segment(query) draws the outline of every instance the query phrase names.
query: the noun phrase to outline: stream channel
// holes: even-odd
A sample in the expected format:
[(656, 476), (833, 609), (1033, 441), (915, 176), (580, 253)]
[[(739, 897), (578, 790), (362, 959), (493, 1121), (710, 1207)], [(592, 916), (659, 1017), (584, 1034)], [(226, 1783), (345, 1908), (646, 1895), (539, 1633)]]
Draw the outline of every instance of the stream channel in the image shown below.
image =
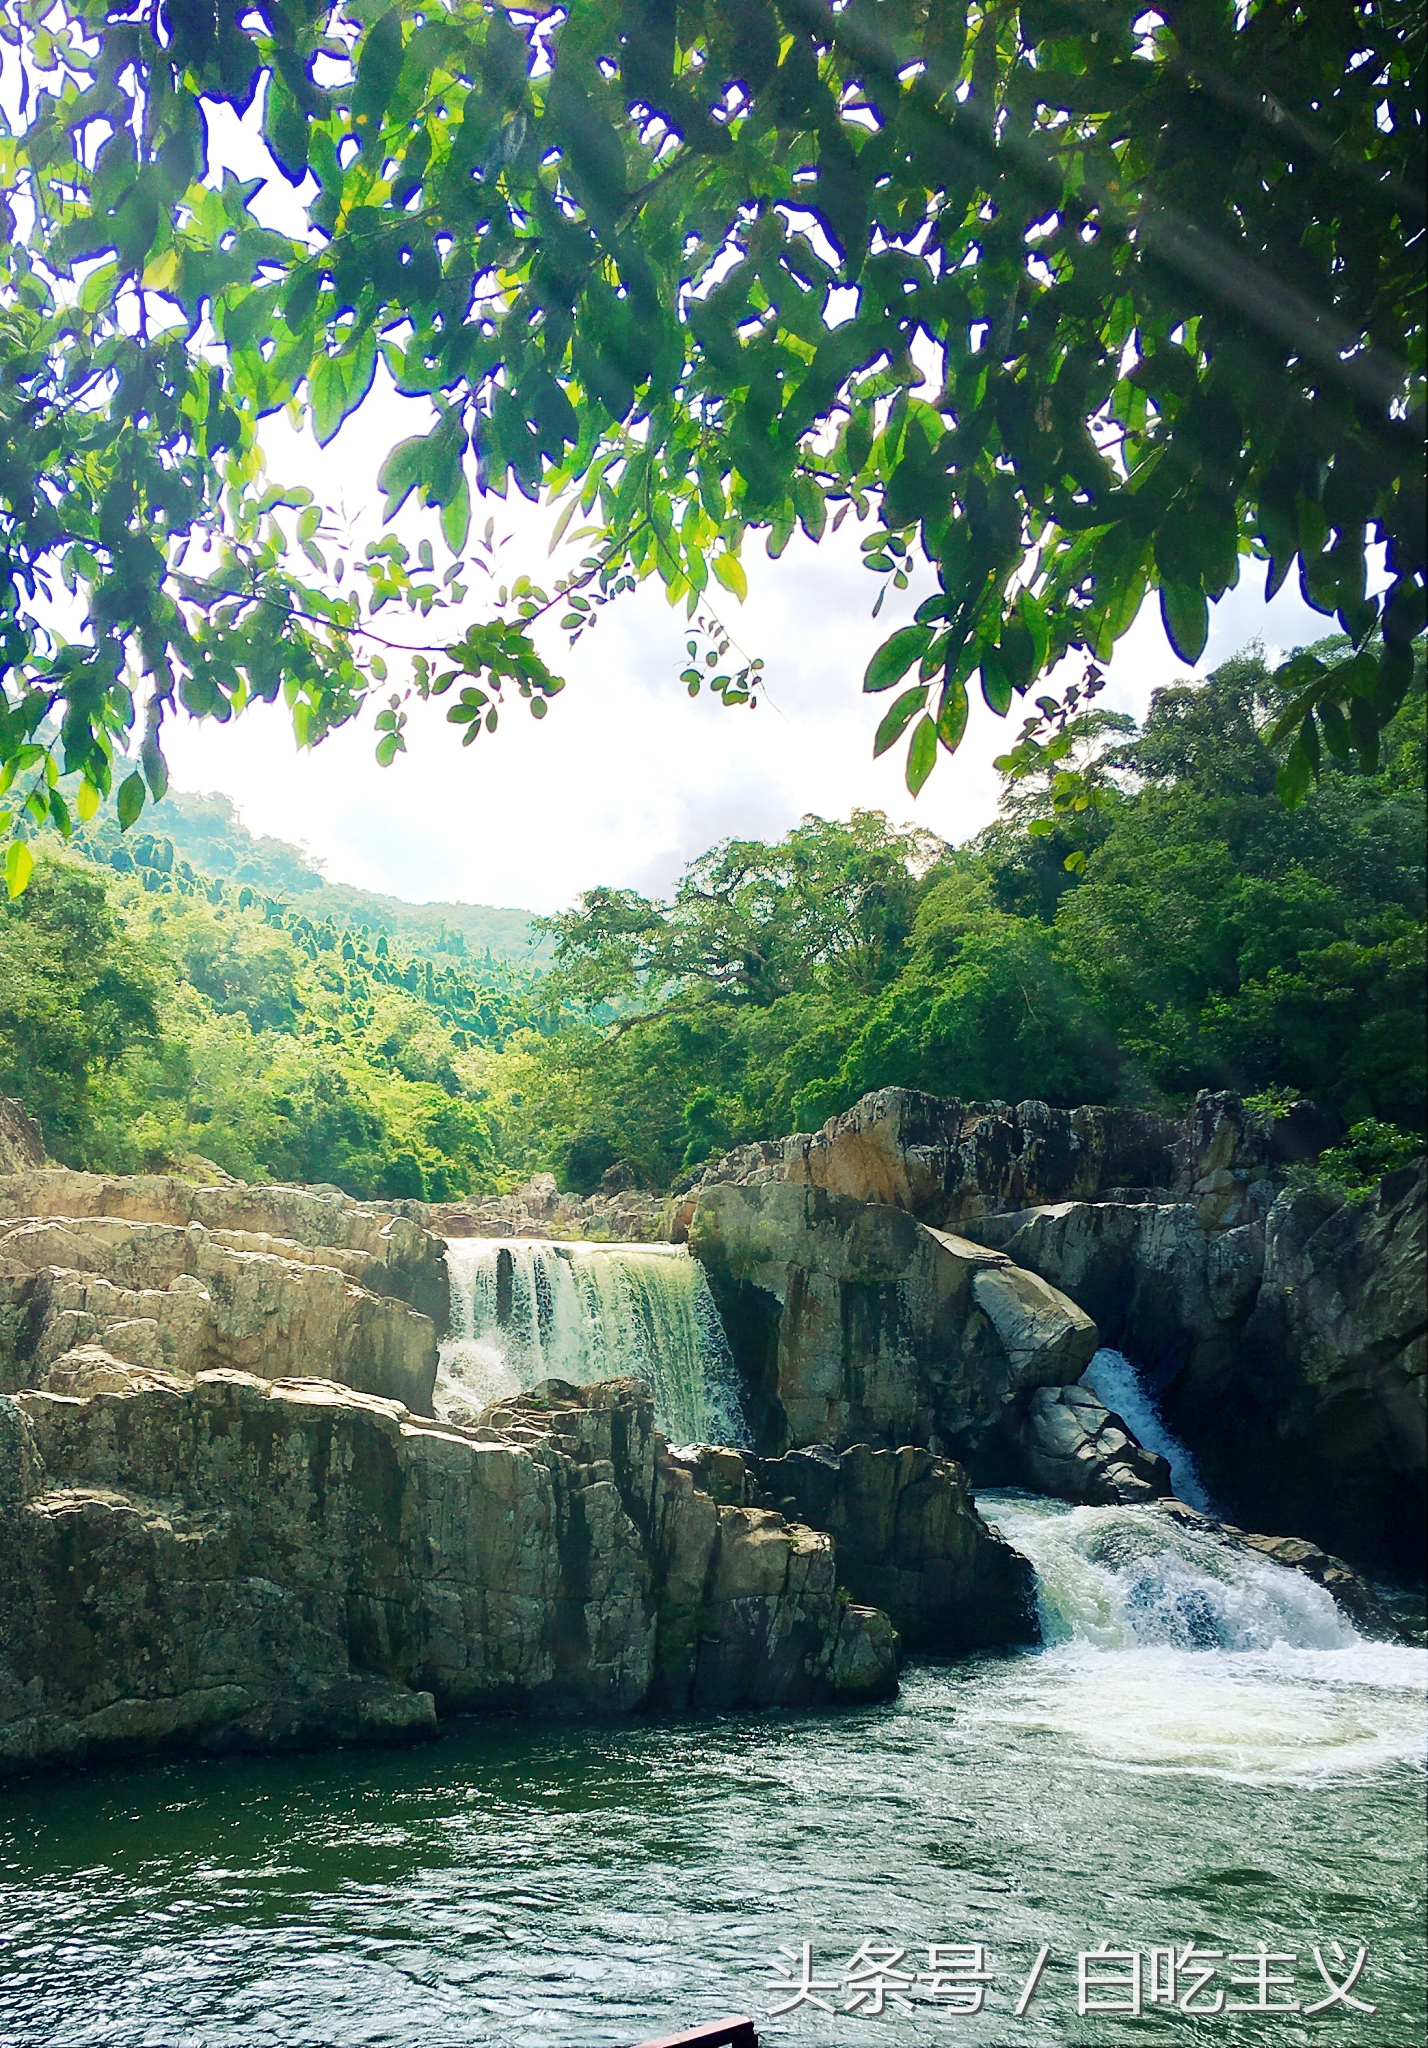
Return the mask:
[[(807, 2048), (1152, 2044), (1337, 2043), (1346, 2048), (1419, 2048), (1428, 2037), (1424, 1987), (1424, 1651), (1364, 1641), (1308, 1579), (1140, 1509), (1074, 1507), (1024, 1494), (986, 1493), (979, 1505), (1036, 1566), (1044, 1639), (1040, 1650), (910, 1664), (898, 1699), (876, 1709), (604, 1724), (449, 1721), (439, 1741), (410, 1750), (137, 1765), (16, 1782), (0, 1804), (0, 2045), (42, 2048), (620, 2048), (733, 2011), (754, 2016), (763, 2041)], [(440, 1395), (452, 1413), (551, 1374), (586, 1382), (623, 1369), (654, 1378), (662, 1419), (677, 1437), (737, 1434), (727, 1350), (697, 1267), (671, 1250), (497, 1245), (453, 1258), (462, 1278)], [(1158, 1419), (1125, 1360), (1100, 1352), (1087, 1378), (1131, 1407), (1138, 1433), (1155, 1442)], [(1141, 2014), (1094, 2009), (1132, 2001), (1133, 1963), (1107, 1958), (1082, 1993), (1077, 1959), (1100, 1945), (1141, 1956)], [(1196, 1995), (1193, 1961), (1179, 1970), (1172, 2002), (1151, 2002), (1171, 1949), (1204, 1951), (1215, 1974)], [(1178, 1444), (1170, 1451), (1183, 1496), (1199, 1485)], [(1314, 2011), (1366, 1950), (1348, 1995)], [(814, 1994), (779, 2014), (803, 1983), (805, 1946)], [(950, 1976), (925, 1982), (932, 1943)], [(1030, 1999), (1021, 1997), (1042, 1949), (1049, 1951)]]

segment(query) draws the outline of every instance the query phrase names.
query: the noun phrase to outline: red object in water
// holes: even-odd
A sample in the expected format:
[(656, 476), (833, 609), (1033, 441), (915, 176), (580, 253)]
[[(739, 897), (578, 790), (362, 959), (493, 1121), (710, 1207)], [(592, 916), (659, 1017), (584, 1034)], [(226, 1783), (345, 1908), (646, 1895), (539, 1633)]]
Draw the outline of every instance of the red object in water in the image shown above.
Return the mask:
[(639, 2044), (637, 2048), (759, 2048), (758, 2037), (752, 2020), (741, 2017), (728, 2017), (678, 2034)]

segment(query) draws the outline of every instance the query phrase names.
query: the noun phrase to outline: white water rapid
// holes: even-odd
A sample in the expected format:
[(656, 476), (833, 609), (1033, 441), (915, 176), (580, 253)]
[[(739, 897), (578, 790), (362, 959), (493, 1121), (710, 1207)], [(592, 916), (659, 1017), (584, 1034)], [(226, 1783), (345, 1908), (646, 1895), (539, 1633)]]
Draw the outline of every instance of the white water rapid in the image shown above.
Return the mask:
[(1121, 1352), (1105, 1347), (1097, 1350), (1081, 1381), (1113, 1412), (1121, 1417), (1144, 1448), (1165, 1455), (1170, 1467), (1173, 1496), (1202, 1512), (1213, 1513), (1212, 1501), (1199, 1476), (1190, 1452), (1165, 1426), (1155, 1402), (1134, 1365)]
[(983, 1513), (1035, 1566), (1044, 1648), (1007, 1666), (997, 1684), (968, 1689), (964, 1716), (1017, 1739), (1123, 1768), (1265, 1783), (1339, 1778), (1423, 1756), (1425, 1652), (1363, 1639), (1325, 1591), (1304, 1576), (1204, 1532), (1183, 1528), (1151, 1508), (1080, 1507), (1011, 1491), (978, 1496)]
[(732, 1356), (702, 1268), (681, 1246), (565, 1243), (544, 1240), (472, 1238), (447, 1240), (452, 1302), (452, 1334), (441, 1346), (436, 1401), (439, 1414), (467, 1421), (488, 1403), (554, 1377), (580, 1386), (615, 1377), (638, 1376), (654, 1385), (656, 1422), (673, 1441), (746, 1446), (749, 1439), (738, 1401)]

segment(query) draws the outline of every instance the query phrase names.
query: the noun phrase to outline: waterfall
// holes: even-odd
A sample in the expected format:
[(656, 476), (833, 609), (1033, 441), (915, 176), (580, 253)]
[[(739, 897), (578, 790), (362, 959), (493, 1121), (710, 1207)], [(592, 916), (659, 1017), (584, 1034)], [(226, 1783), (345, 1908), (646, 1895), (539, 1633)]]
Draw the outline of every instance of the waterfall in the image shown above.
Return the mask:
[(1018, 1494), (987, 1494), (979, 1500), (985, 1515), (1035, 1567), (1043, 1637), (1048, 1644), (1077, 1643), (1105, 1651), (1154, 1646), (1171, 1649), (1253, 1651), (1284, 1645), (1294, 1649), (1324, 1650), (1351, 1647), (1362, 1640), (1327, 1591), (1302, 1574), (1228, 1542), (1211, 1531), (1185, 1528), (1153, 1508), (1079, 1507)]
[(672, 1441), (747, 1446), (750, 1439), (739, 1406), (734, 1362), (702, 1268), (682, 1246), (569, 1243), (528, 1239), (448, 1239), (453, 1333), (441, 1347), (436, 1411), (452, 1420), (469, 1421), (490, 1402), (554, 1377), (580, 1386), (623, 1375), (643, 1378), (654, 1386), (656, 1422)]
[(1103, 1347), (1096, 1352), (1081, 1381), (1112, 1411), (1121, 1417), (1144, 1448), (1165, 1455), (1170, 1467), (1173, 1496), (1206, 1514), (1215, 1511), (1188, 1449), (1167, 1428), (1154, 1401), (1134, 1365), (1119, 1351)]

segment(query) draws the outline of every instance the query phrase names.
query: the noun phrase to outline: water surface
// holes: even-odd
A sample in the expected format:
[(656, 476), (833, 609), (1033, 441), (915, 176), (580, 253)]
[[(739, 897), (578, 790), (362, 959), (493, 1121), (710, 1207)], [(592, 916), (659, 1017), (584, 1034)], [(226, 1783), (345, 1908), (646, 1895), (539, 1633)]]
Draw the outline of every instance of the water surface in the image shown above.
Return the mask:
[[(1136, 1511), (1073, 1511), (1012, 1499), (990, 1505), (1040, 1557), (1045, 1589), (1063, 1602), (1059, 1638), (1043, 1651), (914, 1667), (897, 1702), (871, 1711), (591, 1726), (453, 1722), (440, 1742), (413, 1751), (149, 1765), (13, 1784), (0, 1797), (0, 2043), (49, 2048), (468, 2048), (618, 2048), (731, 2011), (754, 2014), (765, 2040), (812, 2048), (924, 2048), (924, 2044), (1318, 2043), (1407, 2048), (1424, 2040), (1423, 1652), (1367, 1643), (1290, 1587), (1279, 1635), (1231, 1571), (1220, 1607), (1177, 1549), (1182, 1596), (1200, 1602), (1202, 1647), (1176, 1640), (1167, 1605), (1124, 1600), (1117, 1634), (1104, 1612), (1145, 1569), (1132, 1540)], [(1099, 1944), (1296, 1952), (1300, 2004), (1324, 1995), (1309, 1949), (1370, 1950), (1356, 1993), (1375, 2013), (1076, 2016), (1076, 1957)], [(984, 1944), (993, 1977), (980, 2015), (798, 2011), (771, 2020), (770, 1962), (810, 1941), (816, 1974), (841, 1987), (858, 1946), (872, 1937), (909, 1951), (908, 1968), (925, 1968), (927, 1944)], [(1026, 2015), (1011, 2006), (1041, 1945), (1053, 1955)]]

